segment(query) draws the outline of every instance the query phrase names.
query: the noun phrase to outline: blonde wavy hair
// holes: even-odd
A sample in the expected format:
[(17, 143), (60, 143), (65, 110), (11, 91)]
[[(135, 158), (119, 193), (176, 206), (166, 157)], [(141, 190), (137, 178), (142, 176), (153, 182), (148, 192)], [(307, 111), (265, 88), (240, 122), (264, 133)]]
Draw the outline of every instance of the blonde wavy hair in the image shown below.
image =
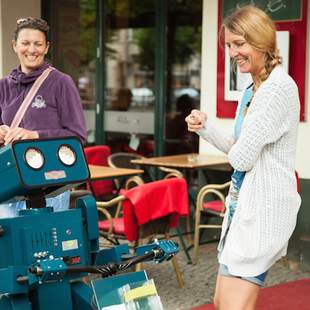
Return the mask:
[(267, 79), (271, 72), (277, 65), (283, 63), (277, 47), (276, 38), (276, 28), (274, 23), (270, 17), (262, 10), (252, 5), (248, 5), (237, 9), (224, 19), (221, 28), (221, 34), (223, 34), (225, 29), (229, 30), (232, 34), (243, 36), (250, 45), (257, 50), (265, 53), (265, 66), (259, 77), (259, 84), (260, 84)]

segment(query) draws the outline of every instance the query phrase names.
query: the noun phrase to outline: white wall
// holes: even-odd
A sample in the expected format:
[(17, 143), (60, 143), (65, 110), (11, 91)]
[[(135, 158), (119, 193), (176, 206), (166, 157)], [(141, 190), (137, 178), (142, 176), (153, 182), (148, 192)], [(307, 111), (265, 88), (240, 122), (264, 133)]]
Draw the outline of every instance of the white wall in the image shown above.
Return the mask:
[[(218, 39), (217, 35), (218, 11), (218, 0), (203, 0), (203, 17), (202, 62), (201, 109), (208, 114), (209, 119), (214, 121), (220, 126), (229, 130), (233, 127), (233, 120), (229, 119), (220, 119), (216, 117), (216, 108), (217, 66), (217, 47)], [(305, 103), (306, 111), (305, 115), (306, 121), (300, 123), (297, 151), (297, 156), (296, 169), (299, 173), (301, 178), (305, 178), (310, 179), (310, 122), (309, 124), (310, 116), (309, 108), (310, 98), (310, 77), (309, 79), (310, 65), (309, 57), (310, 47), (309, 31), (310, 27), (310, 5), (308, 5), (308, 27), (307, 56), (308, 56), (306, 68), (307, 75), (306, 88), (306, 94)], [(200, 147), (200, 152), (214, 154), (219, 154), (220, 152), (206, 142), (201, 140)]]
[(17, 0), (1, 0), (0, 3), (0, 78), (7, 74), (15, 67), (18, 65), (18, 61), (12, 49), (11, 43), (13, 35), (14, 30), (16, 26), (16, 22), (18, 18), (30, 16), (39, 17), (41, 16), (41, 0), (29, 0), (25, 1)]

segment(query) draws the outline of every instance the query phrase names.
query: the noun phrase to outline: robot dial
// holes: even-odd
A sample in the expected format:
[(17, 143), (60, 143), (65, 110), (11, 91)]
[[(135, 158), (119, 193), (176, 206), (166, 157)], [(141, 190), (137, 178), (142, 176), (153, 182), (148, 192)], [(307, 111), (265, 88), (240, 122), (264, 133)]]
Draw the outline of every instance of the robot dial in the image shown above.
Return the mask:
[(59, 158), (62, 163), (68, 166), (72, 166), (76, 161), (76, 154), (72, 148), (70, 146), (66, 145), (62, 145), (59, 147), (58, 154)]
[(32, 168), (35, 169), (41, 169), (44, 164), (44, 157), (40, 150), (36, 148), (28, 148), (25, 153), (25, 159), (26, 163)]

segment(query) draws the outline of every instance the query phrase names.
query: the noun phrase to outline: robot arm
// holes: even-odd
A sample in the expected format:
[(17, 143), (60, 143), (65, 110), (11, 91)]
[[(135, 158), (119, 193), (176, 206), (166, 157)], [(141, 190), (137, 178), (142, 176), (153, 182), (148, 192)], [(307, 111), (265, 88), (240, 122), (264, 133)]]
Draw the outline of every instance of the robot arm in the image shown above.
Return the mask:
[[(55, 258), (52, 256), (46, 259), (40, 260), (30, 267), (28, 272), (28, 276), (20, 276), (16, 279), (19, 284), (25, 284), (32, 285), (36, 283), (43, 283), (49, 281), (53, 281), (60, 280), (70, 274), (80, 274), (87, 273), (100, 274), (102, 278), (114, 275), (119, 271), (123, 271), (141, 262), (152, 261), (160, 263), (166, 260), (169, 260), (178, 252), (179, 248), (177, 244), (170, 240), (163, 240), (157, 241), (157, 240), (153, 243), (136, 248), (136, 255), (127, 258), (121, 263), (112, 262), (102, 265), (95, 265), (81, 266), (67, 265), (62, 258)], [(102, 250), (103, 253), (106, 250)]]

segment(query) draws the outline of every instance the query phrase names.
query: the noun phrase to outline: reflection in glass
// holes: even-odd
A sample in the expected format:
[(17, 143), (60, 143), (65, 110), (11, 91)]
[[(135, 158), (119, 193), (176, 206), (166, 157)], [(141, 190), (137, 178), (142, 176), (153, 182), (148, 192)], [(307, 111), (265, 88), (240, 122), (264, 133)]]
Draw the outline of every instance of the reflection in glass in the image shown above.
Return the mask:
[[(157, 95), (155, 91), (155, 54), (156, 50), (155, 33), (156, 27), (155, 20), (157, 0), (104, 0), (103, 12), (96, 12), (96, 0), (58, 0), (53, 9), (55, 13), (51, 29), (53, 33), (53, 64), (61, 70), (71, 75), (78, 86), (85, 114), (88, 133), (88, 142), (93, 144), (95, 137), (95, 130), (104, 130), (107, 144), (111, 147), (112, 152), (120, 151), (138, 152), (145, 156), (152, 156), (154, 152), (155, 99)], [(162, 53), (167, 55), (166, 82), (167, 95), (159, 104), (165, 105), (165, 154), (173, 154), (198, 151), (198, 137), (187, 132), (184, 118), (192, 108), (199, 108), (200, 98), (201, 40), (202, 0), (166, 0), (167, 8), (167, 26), (166, 31), (168, 49)], [(95, 127), (95, 80), (96, 58), (96, 14), (104, 19), (103, 29), (104, 51), (100, 51), (104, 56), (105, 94), (104, 129)]]
[(52, 63), (58, 68), (72, 77), (78, 87), (85, 115), (88, 134), (88, 142), (94, 142), (95, 122), (95, 86), (96, 29), (96, 11), (95, 0), (58, 0), (54, 8), (55, 14), (51, 29), (53, 33), (52, 56)]
[[(154, 152), (154, 130), (155, 74), (155, 1), (115, 0), (109, 4), (106, 17), (108, 33), (106, 49), (107, 53), (106, 61), (107, 71), (106, 77), (107, 85), (106, 91), (108, 95), (105, 116), (105, 129), (112, 151), (135, 151), (147, 156), (152, 156)], [(165, 154), (173, 154), (198, 151), (198, 136), (188, 132), (184, 121), (185, 116), (194, 108), (199, 108), (200, 98), (201, 38), (202, 0), (169, 0), (167, 4), (168, 8), (167, 47), (167, 94), (165, 110), (166, 109)], [(140, 140), (137, 149), (132, 149), (132, 144), (133, 136)]]
[(168, 66), (167, 70), (168, 74), (168, 97), (166, 109), (165, 154), (177, 154), (198, 152), (198, 146), (199, 140), (197, 135), (187, 131), (187, 127), (184, 120), (186, 116), (190, 113), (192, 109), (199, 109), (200, 105), (200, 92), (201, 44), (202, 4), (202, 0), (185, 1), (170, 0), (168, 8), (169, 9), (168, 28)]
[(155, 2), (151, 0), (140, 1), (116, 0), (108, 3), (107, 12), (105, 19), (107, 32), (106, 37), (106, 57), (105, 61), (106, 67), (106, 107), (104, 124), (107, 140), (113, 152), (119, 151), (128, 152), (139, 152), (145, 155), (152, 155), (154, 150), (154, 103), (155, 99), (154, 88), (154, 68), (155, 64), (154, 37), (154, 30)]

